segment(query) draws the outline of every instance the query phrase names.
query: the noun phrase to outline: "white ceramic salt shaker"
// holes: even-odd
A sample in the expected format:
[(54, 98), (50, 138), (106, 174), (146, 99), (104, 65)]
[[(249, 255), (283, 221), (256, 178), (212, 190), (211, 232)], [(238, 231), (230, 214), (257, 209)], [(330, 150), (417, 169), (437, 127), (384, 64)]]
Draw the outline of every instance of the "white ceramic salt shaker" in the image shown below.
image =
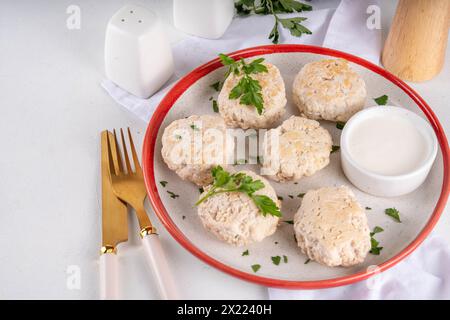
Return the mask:
[(106, 75), (109, 79), (122, 88), (132, 94), (142, 98), (147, 98), (157, 91), (172, 75), (174, 71), (174, 66), (171, 47), (160, 20), (155, 13), (139, 6), (133, 5), (126, 5), (113, 15), (108, 24), (106, 32), (105, 45), (105, 63)]
[(205, 38), (214, 39), (220, 38), (225, 32), (232, 20), (234, 15), (234, 0), (174, 0), (173, 4), (174, 24), (176, 28), (186, 33)]

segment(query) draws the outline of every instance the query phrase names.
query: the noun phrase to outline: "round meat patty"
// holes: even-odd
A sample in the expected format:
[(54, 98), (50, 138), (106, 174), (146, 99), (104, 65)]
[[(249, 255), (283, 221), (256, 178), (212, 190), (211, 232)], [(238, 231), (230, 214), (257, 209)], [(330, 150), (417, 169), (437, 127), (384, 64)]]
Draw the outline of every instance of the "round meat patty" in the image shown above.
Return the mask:
[(285, 111), (286, 100), (285, 85), (278, 68), (270, 63), (262, 63), (267, 67), (268, 72), (259, 73), (250, 75), (253, 79), (258, 80), (262, 88), (261, 92), (263, 97), (264, 110), (260, 116), (254, 106), (240, 104), (240, 99), (229, 99), (230, 92), (238, 83), (242, 77), (241, 75), (230, 74), (225, 81), (218, 97), (219, 112), (229, 127), (239, 127), (244, 129), (253, 128), (269, 128), (282, 117)]
[(302, 252), (311, 259), (328, 266), (350, 266), (362, 263), (371, 248), (370, 231), (367, 222), (367, 218), (363, 208), (358, 203), (352, 191), (346, 186), (339, 187), (327, 187), (309, 191), (304, 196), (300, 207), (294, 218), (294, 229), (297, 242)]
[(293, 88), (293, 99), (298, 108), (303, 116), (312, 119), (317, 120), (321, 119), (333, 121), (346, 122), (353, 115), (364, 107), (367, 93), (364, 80), (354, 71), (350, 67), (348, 61), (341, 59), (327, 59), (306, 64), (299, 72), (294, 81)]
[(298, 180), (304, 176), (310, 176), (323, 168), (329, 164), (329, 159), (332, 148), (332, 139), (327, 130), (320, 126), (319, 122), (301, 117), (292, 116), (279, 127), (266, 132), (263, 148), (263, 169), (262, 174), (267, 176), (273, 180), (282, 182)]
[[(269, 214), (263, 215), (253, 201), (247, 194), (240, 192), (227, 192), (214, 195), (208, 198), (198, 206), (198, 214), (205, 228), (211, 232), (218, 238), (230, 244), (237, 246), (241, 246), (260, 241), (273, 234), (276, 230), (279, 218)], [(264, 183), (265, 187), (255, 192), (255, 195), (265, 195), (271, 198), (281, 209), (281, 205), (274, 190), (267, 180), (249, 171), (240, 171), (256, 180), (260, 180)], [(206, 187), (204, 193), (199, 197), (201, 198), (207, 193), (210, 187)]]
[(165, 128), (162, 138), (162, 156), (165, 162), (171, 170), (175, 171), (182, 179), (190, 181), (200, 186), (209, 185), (213, 180), (210, 169), (217, 165), (221, 165), (224, 169), (232, 161), (234, 149), (234, 141), (231, 136), (227, 133), (225, 124), (222, 118), (218, 116), (204, 115), (200, 116), (194, 115), (187, 118), (173, 121), (170, 125)]

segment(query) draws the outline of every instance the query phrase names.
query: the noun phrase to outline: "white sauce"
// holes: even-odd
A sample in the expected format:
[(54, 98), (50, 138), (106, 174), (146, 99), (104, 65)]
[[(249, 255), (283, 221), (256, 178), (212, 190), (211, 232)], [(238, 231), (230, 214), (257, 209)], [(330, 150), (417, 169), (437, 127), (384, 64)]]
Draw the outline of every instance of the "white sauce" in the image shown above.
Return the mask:
[(426, 158), (428, 153), (428, 148), (426, 140), (422, 134), (414, 125), (411, 121), (404, 117), (390, 115), (388, 116), (379, 115), (363, 120), (355, 125), (350, 133), (349, 140), (349, 152), (354, 161), (366, 170), (383, 175), (399, 175), (408, 173), (414, 170), (420, 166)]

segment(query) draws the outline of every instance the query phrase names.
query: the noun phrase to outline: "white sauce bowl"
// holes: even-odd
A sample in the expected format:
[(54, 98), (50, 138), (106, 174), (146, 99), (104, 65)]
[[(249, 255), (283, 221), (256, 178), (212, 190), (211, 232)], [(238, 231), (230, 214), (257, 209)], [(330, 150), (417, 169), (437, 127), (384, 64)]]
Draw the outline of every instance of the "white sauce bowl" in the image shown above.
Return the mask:
[(403, 195), (411, 192), (420, 186), (426, 178), (437, 155), (438, 145), (436, 135), (428, 122), (409, 110), (402, 108), (390, 106), (377, 106), (364, 109), (356, 114), (346, 123), (342, 132), (340, 143), (341, 165), (346, 176), (356, 187), (365, 192), (376, 196), (391, 197)]

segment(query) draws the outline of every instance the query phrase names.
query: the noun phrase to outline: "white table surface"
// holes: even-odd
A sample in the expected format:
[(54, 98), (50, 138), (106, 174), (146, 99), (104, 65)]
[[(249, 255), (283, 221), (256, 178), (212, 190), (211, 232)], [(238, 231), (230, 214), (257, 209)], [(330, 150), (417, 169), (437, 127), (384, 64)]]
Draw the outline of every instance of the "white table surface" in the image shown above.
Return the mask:
[[(101, 220), (99, 149), (100, 130), (130, 126), (140, 147), (146, 124), (113, 102), (98, 84), (104, 78), (103, 55), (104, 31), (109, 17), (128, 1), (111, 0), (103, 1), (65, 0), (59, 1), (10, 1), (0, 4), (0, 135), (2, 139), (0, 160), (0, 298), (39, 299), (94, 299), (99, 297), (98, 276), (98, 263)], [(208, 266), (187, 252), (170, 237), (153, 215), (160, 232), (163, 244), (173, 268), (177, 282), (184, 297), (192, 299), (267, 299), (267, 289), (231, 277)], [(133, 218), (129, 243), (121, 245), (122, 294), (124, 298), (153, 299), (157, 297), (138, 242), (136, 222)], [(439, 76), (425, 83), (412, 85), (434, 110), (449, 136), (450, 130), (450, 50), (447, 50), (446, 64)], [(155, 10), (165, 19), (172, 41), (179, 41), (184, 36), (172, 27), (171, 0), (134, 1)], [(81, 30), (68, 30), (66, 26), (68, 5), (78, 5), (81, 9)], [(448, 205), (434, 232), (450, 240), (450, 220)], [(67, 287), (69, 266), (80, 268), (81, 288)], [(388, 28), (395, 6), (394, 2), (384, 0), (382, 10), (384, 31)]]

